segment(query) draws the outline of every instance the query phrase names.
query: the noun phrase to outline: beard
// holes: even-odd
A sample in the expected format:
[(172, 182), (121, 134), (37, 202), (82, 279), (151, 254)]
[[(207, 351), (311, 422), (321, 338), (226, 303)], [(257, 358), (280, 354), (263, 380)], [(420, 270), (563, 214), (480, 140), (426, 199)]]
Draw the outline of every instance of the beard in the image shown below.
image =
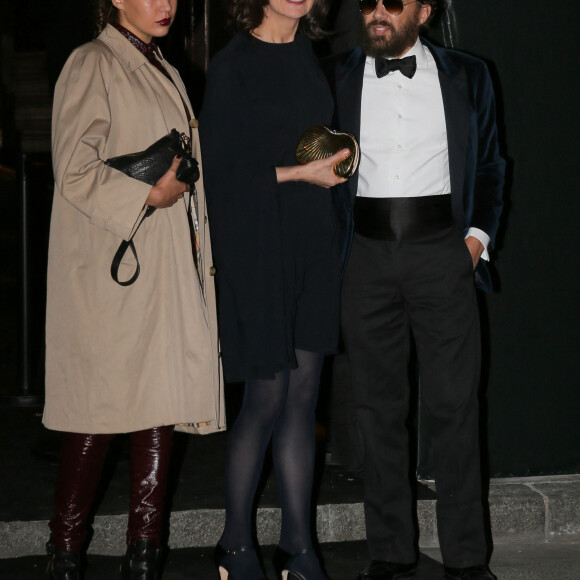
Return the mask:
[[(376, 58), (383, 57), (399, 57), (412, 47), (417, 40), (419, 33), (420, 25), (416, 22), (411, 21), (408, 25), (400, 27), (397, 31), (385, 20), (376, 19), (366, 25), (362, 22), (362, 31), (361, 47), (366, 55)], [(371, 27), (378, 25), (384, 26), (391, 30), (390, 37), (376, 37), (372, 35)]]

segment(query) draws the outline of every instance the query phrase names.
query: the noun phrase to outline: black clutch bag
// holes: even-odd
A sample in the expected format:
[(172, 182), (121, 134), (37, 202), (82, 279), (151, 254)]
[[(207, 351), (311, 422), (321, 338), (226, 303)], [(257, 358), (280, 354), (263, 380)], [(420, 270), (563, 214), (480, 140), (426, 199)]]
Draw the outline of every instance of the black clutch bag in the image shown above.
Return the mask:
[(143, 151), (111, 158), (105, 161), (105, 164), (118, 170), (133, 178), (153, 186), (168, 170), (176, 155), (181, 155), (182, 159), (176, 173), (177, 179), (192, 186), (198, 180), (200, 175), (197, 160), (191, 157), (191, 153), (189, 145), (189, 140), (183, 133), (179, 133), (175, 128), (169, 133)]
[[(193, 187), (200, 175), (197, 159), (192, 158), (189, 137), (173, 128), (169, 133), (143, 151), (111, 158), (105, 161), (105, 164), (133, 178), (153, 186), (157, 183), (170, 167), (176, 155), (181, 155), (182, 159), (176, 173), (177, 179)], [(133, 285), (140, 273), (140, 266), (135, 247), (132, 240), (122, 241), (113, 259), (111, 266), (111, 275), (114, 281), (123, 286)], [(122, 281), (118, 280), (118, 272), (121, 261), (128, 248), (132, 251), (136, 261), (136, 269), (130, 280)], [(144, 218), (150, 216), (156, 209), (152, 207), (148, 207)]]

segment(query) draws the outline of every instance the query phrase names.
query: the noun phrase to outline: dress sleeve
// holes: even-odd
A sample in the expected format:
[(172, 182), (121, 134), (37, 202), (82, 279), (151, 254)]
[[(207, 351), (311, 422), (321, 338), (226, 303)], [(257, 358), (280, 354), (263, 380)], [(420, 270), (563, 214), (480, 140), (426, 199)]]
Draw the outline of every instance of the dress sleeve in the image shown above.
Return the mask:
[(128, 239), (138, 226), (144, 213), (143, 206), (152, 187), (105, 165), (112, 119), (108, 95), (113, 56), (107, 57), (95, 42), (75, 50), (65, 65), (55, 88), (52, 125), (52, 151), (56, 190), (76, 209), (87, 217), (91, 224), (110, 231), (116, 235)]
[[(222, 58), (218, 56), (210, 66), (203, 106), (200, 117), (200, 133), (204, 164), (204, 175), (214, 253), (218, 270), (237, 283), (242, 283), (247, 291), (256, 294), (259, 301), (261, 292), (259, 288), (253, 286), (251, 278), (257, 272), (267, 272), (272, 276), (270, 283), (281, 283), (281, 246), (279, 192), (275, 167), (258, 152), (265, 146), (259, 140), (264, 138), (255, 130), (256, 124), (248, 114), (248, 96), (240, 66), (232, 59)], [(277, 147), (272, 142), (268, 147)]]
[[(220, 336), (226, 380), (235, 381), (264, 374), (262, 367), (271, 375), (292, 360), (293, 352), (289, 352), (288, 328), (284, 284), (280, 197), (274, 164), (276, 141), (266, 139), (256, 128), (256, 119), (251, 118), (249, 92), (243, 82), (243, 65), (238, 64), (235, 52), (231, 51), (224, 59), (222, 53), (215, 58), (209, 70), (203, 108), (200, 117), (200, 134), (204, 168), (204, 181), (216, 274)], [(267, 119), (262, 119), (261, 126), (267, 125)], [(266, 162), (265, 149), (270, 153)]]

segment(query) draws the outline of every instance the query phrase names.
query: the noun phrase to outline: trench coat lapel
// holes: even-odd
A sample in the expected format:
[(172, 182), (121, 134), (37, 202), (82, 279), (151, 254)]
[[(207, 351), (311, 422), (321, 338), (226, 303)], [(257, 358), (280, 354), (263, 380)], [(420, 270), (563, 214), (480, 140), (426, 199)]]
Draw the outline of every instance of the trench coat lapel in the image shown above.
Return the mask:
[[(168, 133), (173, 128), (181, 124), (182, 120), (174, 117), (167, 117), (170, 113), (175, 111), (175, 107), (168, 107), (164, 102), (168, 94), (179, 111), (184, 109), (184, 102), (188, 103), (188, 98), (180, 78), (174, 69), (163, 60), (161, 62), (173, 80), (173, 83), (159, 71), (153, 67), (139, 50), (125, 40), (122, 34), (109, 24), (101, 36), (101, 40), (110, 47), (124, 67), (131, 73), (143, 68), (144, 75), (157, 98), (158, 104), (164, 118)], [(167, 94), (160, 94), (160, 87), (164, 88)]]
[[(164, 59), (161, 63), (170, 76), (173, 81), (173, 83), (159, 71), (151, 67), (147, 67), (151, 74), (156, 74), (162, 78), (162, 86), (164, 86), (179, 110), (183, 109), (185, 115), (185, 107), (187, 107), (189, 118), (193, 118), (193, 113), (187, 104), (188, 102), (188, 98), (181, 79), (175, 69), (169, 65)], [(170, 119), (166, 119), (168, 131), (172, 129), (174, 125)], [(155, 83), (153, 83), (151, 88), (155, 88)]]

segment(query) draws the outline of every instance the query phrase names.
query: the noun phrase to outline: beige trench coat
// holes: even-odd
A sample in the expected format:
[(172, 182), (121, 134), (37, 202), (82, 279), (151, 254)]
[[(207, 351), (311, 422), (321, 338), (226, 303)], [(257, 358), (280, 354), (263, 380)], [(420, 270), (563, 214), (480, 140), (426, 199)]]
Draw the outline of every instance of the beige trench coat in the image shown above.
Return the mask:
[[(49, 246), (46, 336), (46, 400), (43, 422), (50, 429), (94, 434), (128, 432), (177, 423), (182, 430), (204, 434), (225, 429), (222, 373), (219, 358), (212, 261), (202, 177), (197, 184), (199, 200), (200, 241), (203, 259), (203, 285), (199, 279), (193, 260), (185, 200), (143, 219), (143, 206), (151, 187), (103, 164), (105, 159), (142, 150), (174, 128), (189, 134), (183, 103), (175, 86), (114, 28), (108, 25), (97, 39), (75, 50), (65, 65), (55, 89), (52, 144), (55, 187)], [(111, 280), (110, 264), (120, 242), (135, 233), (134, 241), (141, 266), (141, 274), (133, 285), (124, 288)], [(119, 272), (120, 279), (129, 279), (136, 263), (129, 250)], [(166, 65), (185, 102), (189, 102), (178, 72)], [(193, 129), (193, 153), (201, 164), (198, 133)]]

